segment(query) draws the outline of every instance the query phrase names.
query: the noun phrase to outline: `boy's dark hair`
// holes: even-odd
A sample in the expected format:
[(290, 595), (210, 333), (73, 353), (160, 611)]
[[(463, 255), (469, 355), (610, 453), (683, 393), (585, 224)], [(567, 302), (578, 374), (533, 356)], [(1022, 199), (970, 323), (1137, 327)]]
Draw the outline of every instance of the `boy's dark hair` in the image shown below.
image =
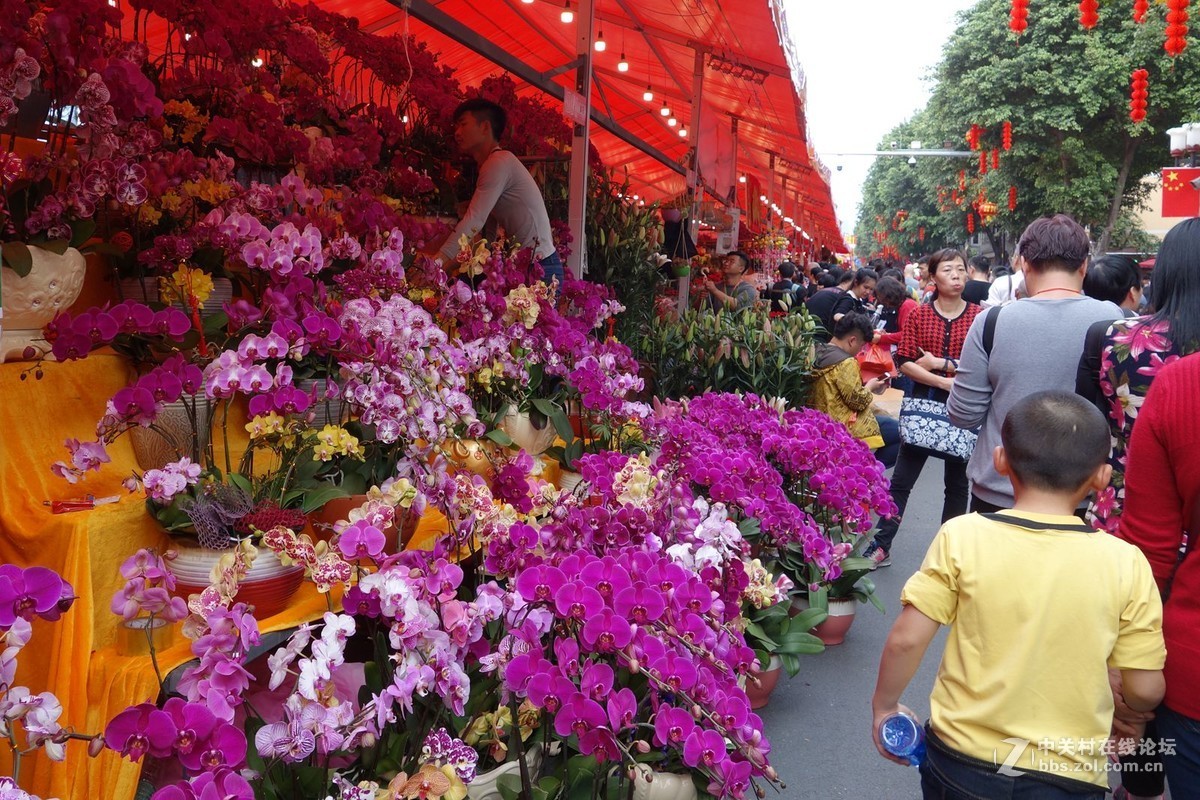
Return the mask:
[(991, 270), (991, 262), (989, 258), (981, 255), (971, 257), (967, 263), (968, 267), (973, 271), (989, 275)]
[(1110, 453), (1110, 431), (1104, 417), (1096, 407), (1075, 394), (1058, 390), (1037, 392), (1024, 398), (1012, 407), (1002, 424), (1001, 437), (1009, 465), (1015, 477), (1028, 487), (1062, 493), (1073, 493), (1085, 484), (1099, 466), (1105, 463)]
[(831, 288), (836, 287), (839, 283), (839, 279), (840, 271), (836, 269), (831, 269), (824, 272), (819, 276), (818, 281), (821, 288)]
[(1112, 302), (1118, 306), (1125, 301), (1130, 290), (1141, 285), (1141, 276), (1136, 262), (1130, 256), (1107, 254), (1092, 261), (1084, 278), (1083, 285), (1084, 294), (1095, 299)]
[(852, 269), (849, 269), (844, 271), (838, 270), (836, 272), (836, 285), (839, 286), (846, 283), (853, 283), (856, 277), (856, 271)]
[(865, 314), (854, 312), (846, 314), (834, 323), (832, 334), (834, 338), (841, 338), (852, 333), (858, 333), (863, 340), (869, 343), (872, 339), (874, 332), (870, 317)]
[(500, 140), (506, 127), (507, 115), (505, 111), (500, 105), (482, 98), (475, 98), (464, 101), (456, 107), (452, 119), (456, 121), (465, 113), (470, 113), (477, 121), (490, 123), (492, 133), (496, 140)]
[(1020, 254), (1035, 272), (1051, 271), (1076, 272), (1087, 259), (1090, 252), (1090, 243), (1088, 235), (1082, 226), (1066, 214), (1057, 214), (1034, 220), (1022, 233), (1017, 247)]
[(750, 271), (751, 265), (750, 257), (743, 251), (739, 250), (729, 251), (727, 255), (736, 257), (740, 259), (743, 267), (743, 274)]
[(792, 279), (796, 272), (796, 267), (791, 261), (783, 261), (779, 267), (779, 274), (782, 279)]

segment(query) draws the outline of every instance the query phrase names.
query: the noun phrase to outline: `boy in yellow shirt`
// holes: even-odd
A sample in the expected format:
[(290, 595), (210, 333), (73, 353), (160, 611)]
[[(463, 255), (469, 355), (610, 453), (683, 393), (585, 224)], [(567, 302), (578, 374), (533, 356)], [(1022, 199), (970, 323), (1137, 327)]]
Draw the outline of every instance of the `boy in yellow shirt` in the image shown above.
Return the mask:
[(912, 713), (898, 703), (940, 625), (951, 626), (932, 696), (921, 781), (924, 797), (946, 800), (985, 797), (1018, 797), (1032, 800), (1104, 798), (1108, 786), (1106, 767), (1114, 705), (1108, 677), (1109, 667), (1122, 671), (1125, 703), (1137, 712), (1155, 709), (1164, 694), (1161, 600), (1148, 564), (1139, 549), (1081, 523), (1072, 513), (1089, 492), (1102, 490), (1109, 481), (1109, 435), (1103, 417), (1094, 407), (1071, 393), (1050, 391), (1033, 394), (1014, 406), (1002, 425), (1002, 445), (993, 453), (995, 468), (1014, 485), (1015, 508), (993, 514), (970, 514), (947, 521), (935, 537), (920, 569), (906, 584), (900, 598), (904, 606), (885, 644), (872, 706), (874, 743), (883, 756), (903, 764), (884, 750), (877, 733), (881, 722), (896, 711)]

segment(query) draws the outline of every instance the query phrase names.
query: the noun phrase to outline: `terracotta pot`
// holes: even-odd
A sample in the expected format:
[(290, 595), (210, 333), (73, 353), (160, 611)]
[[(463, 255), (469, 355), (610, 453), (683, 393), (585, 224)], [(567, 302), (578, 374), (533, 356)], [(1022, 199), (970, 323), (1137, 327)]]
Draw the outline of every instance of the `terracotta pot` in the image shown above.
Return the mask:
[(829, 599), (828, 604), (828, 616), (826, 620), (813, 628), (812, 632), (828, 646), (839, 645), (843, 643), (846, 635), (855, 618), (857, 603), (852, 597), (848, 599)]
[[(333, 527), (337, 522), (347, 520), (350, 511), (363, 505), (369, 499), (365, 493), (332, 499), (319, 509), (309, 515), (315, 539), (330, 542), (334, 537)], [(403, 514), (400, 529), (394, 524), (382, 530), (385, 537), (384, 553), (389, 554), (397, 553), (406, 546), (414, 534), (420, 519), (419, 515), (403, 509), (397, 509), (397, 514)]]
[[(467, 786), (467, 795), (470, 800), (501, 800), (502, 796), (496, 785), (501, 776), (509, 774), (520, 775), (520, 762), (515, 760), (501, 764), (493, 769), (477, 775)], [(540, 747), (532, 747), (526, 753), (526, 763), (530, 776), (536, 776), (541, 765), (542, 755)]]
[(34, 246), (29, 246), (33, 266), (27, 276), (21, 277), (10, 268), (0, 268), (0, 296), (3, 306), (2, 331), (0, 335), (0, 362), (23, 360), (23, 352), (29, 346), (35, 347), (39, 354), (49, 350), (43, 336), (43, 328), (60, 312), (70, 307), (82, 290), (86, 269), (86, 259), (76, 248), (68, 248), (62, 255)]
[(747, 679), (745, 690), (750, 703), (751, 709), (759, 709), (765, 707), (768, 703), (770, 695), (776, 687), (782, 675), (782, 660), (777, 656), (772, 656), (767, 668), (757, 675), (757, 685), (752, 678)]
[[(252, 567), (240, 583), (234, 601), (254, 605), (254, 616), (260, 620), (273, 616), (285, 610), (304, 578), (304, 567), (299, 565), (284, 567), (275, 553), (267, 548), (260, 547)], [(178, 556), (171, 566), (172, 571), (177, 576), (175, 594), (186, 599), (189, 595), (202, 592), (209, 584), (208, 573), (227, 551), (213, 550), (196, 546), (176, 545)]]
[(667, 773), (654, 771), (647, 764), (636, 764), (633, 775), (632, 800), (695, 800), (698, 796), (694, 783), (690, 774)]
[(153, 428), (134, 427), (129, 430), (130, 443), (139, 466), (142, 470), (160, 469), (168, 463), (176, 461), (181, 455), (192, 456), (194, 444), (201, 452), (208, 446), (209, 426), (207, 422), (211, 413), (211, 401), (202, 396), (195, 395), (189, 401), (197, 415), (197, 427), (193, 429), (184, 400), (166, 404), (159, 410)]
[(552, 423), (548, 419), (544, 419), (542, 427), (536, 426), (528, 412), (509, 411), (499, 426), (513, 441), (516, 446), (533, 456), (537, 456), (543, 453), (554, 443), (557, 433)]

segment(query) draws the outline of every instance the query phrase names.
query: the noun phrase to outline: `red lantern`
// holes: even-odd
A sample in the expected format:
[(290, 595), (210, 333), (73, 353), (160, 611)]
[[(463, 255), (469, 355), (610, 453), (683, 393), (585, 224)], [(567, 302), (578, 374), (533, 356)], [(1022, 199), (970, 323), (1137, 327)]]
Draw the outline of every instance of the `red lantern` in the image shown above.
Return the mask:
[(1079, 3), (1080, 19), (1081, 25), (1086, 29), (1093, 29), (1099, 21), (1098, 10), (1099, 5), (1098, 0), (1083, 0)]
[(1011, 0), (1011, 6), (1009, 26), (1011, 31), (1019, 37), (1028, 28), (1028, 14), (1029, 0)]
[(1012, 123), (1009, 121), (1004, 121), (1002, 128), (1002, 146), (1005, 151), (1011, 150), (1013, 141), (1012, 130)]
[(1141, 24), (1145, 22), (1149, 7), (1149, 0), (1135, 0), (1133, 7), (1133, 18), (1136, 23)]
[(1017, 189), (1014, 185), (1010, 185), (1008, 195), (1008, 209), (1010, 212), (1015, 211), (1017, 203)]
[(992, 164), (991, 166), (993, 170), (999, 169), (1000, 159), (1000, 152), (998, 148), (993, 148), (991, 156)]
[(918, 228), (918, 240), (923, 243), (925, 236), (925, 229), (923, 225)]
[(1148, 71), (1144, 69), (1135, 69), (1131, 75), (1130, 120), (1136, 124), (1145, 121), (1146, 115), (1148, 92)]
[(988, 168), (988, 154), (986, 150), (980, 150), (979, 169), (979, 175), (986, 175)]
[(1176, 57), (1181, 54), (1187, 45), (1188, 21), (1188, 14), (1187, 10), (1188, 0), (1167, 0), (1168, 11), (1167, 15), (1166, 38), (1164, 45), (1165, 51), (1172, 57)]
[(974, 213), (968, 212), (966, 216), (966, 228), (969, 234), (973, 234), (975, 231), (975, 226)]
[(960, 192), (965, 190), (966, 186), (966, 181), (965, 170), (960, 170), (958, 177), (958, 188)]

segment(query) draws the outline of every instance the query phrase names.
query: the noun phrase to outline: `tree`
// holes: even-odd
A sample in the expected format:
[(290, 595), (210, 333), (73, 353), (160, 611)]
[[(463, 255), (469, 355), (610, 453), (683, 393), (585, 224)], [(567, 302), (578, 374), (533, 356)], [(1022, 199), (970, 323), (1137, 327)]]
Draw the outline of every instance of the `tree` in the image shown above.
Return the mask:
[[(977, 164), (967, 172), (999, 210), (985, 233), (1018, 232), (1031, 220), (1046, 213), (1066, 212), (1091, 229), (1101, 252), (1106, 250), (1124, 205), (1135, 205), (1147, 191), (1139, 178), (1167, 162), (1165, 130), (1192, 114), (1200, 103), (1200, 53), (1194, 45), (1172, 60), (1162, 48), (1166, 9), (1153, 3), (1144, 24), (1134, 23), (1127, 3), (1103, 5), (1098, 26), (1089, 31), (1079, 25), (1077, 4), (1063, 0), (1037, 4), (1031, 11), (1028, 31), (1017, 40), (1007, 27), (1010, 0), (983, 0), (963, 15), (935, 73), (935, 90), (921, 118), (927, 127), (926, 140), (960, 142), (972, 124), (983, 126), (982, 149), (1001, 148), (1001, 123), (1012, 121), (1013, 148), (1001, 153), (999, 168), (979, 178)], [(1130, 72), (1139, 67), (1149, 70), (1149, 108), (1145, 122), (1134, 124), (1129, 117)], [(953, 187), (963, 163), (940, 165), (937, 186)], [(1012, 213), (1007, 208), (1009, 186), (1016, 187), (1017, 207)], [(956, 207), (942, 214), (960, 219), (965, 212)]]

